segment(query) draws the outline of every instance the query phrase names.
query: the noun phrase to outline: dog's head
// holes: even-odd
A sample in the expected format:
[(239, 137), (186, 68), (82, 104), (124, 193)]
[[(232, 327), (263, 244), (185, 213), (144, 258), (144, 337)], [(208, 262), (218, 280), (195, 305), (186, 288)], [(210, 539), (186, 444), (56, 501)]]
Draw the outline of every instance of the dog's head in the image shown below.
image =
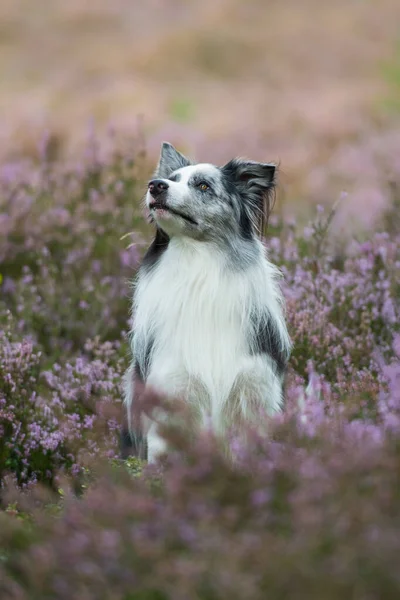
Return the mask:
[(238, 235), (246, 239), (250, 239), (262, 235), (268, 220), (274, 194), (276, 166), (272, 164), (253, 162), (235, 158), (221, 168), (207, 163), (193, 164), (169, 143), (163, 143), (159, 163), (152, 179), (149, 183), (145, 202), (156, 225), (170, 236), (178, 235), (191, 237), (197, 239), (218, 239)]

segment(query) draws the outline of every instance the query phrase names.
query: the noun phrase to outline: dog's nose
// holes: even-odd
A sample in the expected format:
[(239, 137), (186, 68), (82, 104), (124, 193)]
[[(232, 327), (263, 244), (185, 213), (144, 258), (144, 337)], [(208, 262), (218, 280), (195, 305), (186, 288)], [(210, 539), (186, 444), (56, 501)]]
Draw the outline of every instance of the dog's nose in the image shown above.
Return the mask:
[(169, 186), (167, 182), (164, 180), (158, 179), (156, 179), (149, 182), (148, 187), (150, 194), (154, 197), (156, 197), (167, 190)]

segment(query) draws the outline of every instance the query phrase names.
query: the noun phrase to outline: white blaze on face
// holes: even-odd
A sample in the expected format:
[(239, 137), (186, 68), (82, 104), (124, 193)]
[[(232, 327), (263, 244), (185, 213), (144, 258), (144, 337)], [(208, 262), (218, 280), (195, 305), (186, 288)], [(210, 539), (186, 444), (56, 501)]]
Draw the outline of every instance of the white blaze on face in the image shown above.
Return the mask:
[(207, 179), (207, 176), (213, 177), (218, 173), (218, 169), (214, 165), (207, 163), (202, 163), (192, 166), (184, 167), (175, 172), (175, 173), (180, 175), (181, 177), (178, 183), (183, 184), (187, 186), (189, 181), (192, 176), (198, 174), (203, 176)]

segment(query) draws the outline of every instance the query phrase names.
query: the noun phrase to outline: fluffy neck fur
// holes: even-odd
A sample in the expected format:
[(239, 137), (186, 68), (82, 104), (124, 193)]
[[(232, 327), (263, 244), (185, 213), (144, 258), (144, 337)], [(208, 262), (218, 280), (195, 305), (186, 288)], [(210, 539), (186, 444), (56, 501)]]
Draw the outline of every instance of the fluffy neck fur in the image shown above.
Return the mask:
[[(211, 397), (212, 410), (220, 412), (221, 406), (228, 398), (244, 356), (257, 349), (257, 331), (268, 318), (278, 333), (280, 351), (285, 354), (291, 346), (282, 312), (282, 300), (277, 283), (280, 271), (267, 260), (265, 250), (260, 241), (253, 240), (249, 254), (253, 260), (245, 269), (236, 268), (231, 256), (213, 244), (184, 238), (172, 238), (157, 261), (148, 268), (143, 268), (139, 274), (134, 299), (134, 354), (145, 380), (151, 373), (151, 366), (157, 364), (159, 372), (154, 378), (165, 386), (162, 370), (174, 370), (173, 363), (206, 386)], [(179, 382), (171, 382), (171, 388), (176, 384), (179, 389)]]

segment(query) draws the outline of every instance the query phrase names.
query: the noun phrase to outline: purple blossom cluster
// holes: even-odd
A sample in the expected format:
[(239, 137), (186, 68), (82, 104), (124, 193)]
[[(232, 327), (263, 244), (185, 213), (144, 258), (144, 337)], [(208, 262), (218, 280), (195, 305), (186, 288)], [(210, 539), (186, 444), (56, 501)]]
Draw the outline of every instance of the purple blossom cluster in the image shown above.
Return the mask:
[[(313, 223), (303, 228), (283, 218), (272, 218), (267, 242), (271, 260), (283, 268), (288, 323), (294, 346), (288, 377), (286, 411), (269, 423), (267, 439), (250, 429), (245, 441), (230, 440), (234, 461), (229, 461), (210, 432), (190, 441), (176, 419), (164, 432), (171, 449), (164, 463), (153, 469), (134, 462), (125, 466), (116, 461), (122, 375), (129, 361), (125, 333), (129, 327), (129, 286), (147, 235), (140, 210), (141, 181), (137, 163), (116, 150), (101, 158), (94, 144), (78, 166), (48, 163), (45, 151), (38, 166), (20, 163), (3, 167), (0, 173), (0, 455), (1, 503), (9, 509), (0, 512), (0, 598), (15, 600), (51, 598), (173, 600), (261, 598), (354, 599), (397, 598), (400, 592), (397, 558), (400, 550), (400, 524), (398, 470), (400, 462), (400, 231), (390, 214), (366, 237), (345, 242), (334, 235), (335, 216), (318, 207)], [(62, 485), (63, 497), (50, 495)], [(79, 486), (88, 469), (91, 480)]]
[(319, 214), (312, 226), (298, 232), (290, 228), (284, 238), (275, 236), (270, 242), (272, 259), (281, 264), (285, 275), (285, 293), (294, 346), (292, 366), (300, 374), (305, 374), (307, 362), (312, 359), (319, 373), (331, 382), (339, 397), (363, 391), (371, 384), (373, 393), (377, 393), (374, 384), (379, 381), (379, 370), (376, 360), (376, 350), (388, 358), (392, 353), (393, 334), (400, 330), (400, 235), (383, 232), (372, 232), (368, 241), (352, 241), (344, 248), (326, 239), (328, 232), (327, 224), (332, 215), (325, 216), (323, 208), (319, 206)]
[[(71, 489), (65, 488), (62, 506), (56, 518), (44, 504), (52, 499), (36, 493), (20, 501), (22, 508), (30, 511), (32, 522), (29, 527), (9, 508), (9, 515), (0, 515), (0, 594), (7, 599), (49, 598), (126, 599), (134, 598), (192, 600), (225, 599), (304, 598), (337, 600), (341, 598), (397, 598), (400, 588), (397, 557), (400, 550), (400, 534), (398, 471), (399, 459), (399, 409), (397, 385), (382, 396), (378, 422), (349, 420), (344, 410), (328, 398), (321, 402), (324, 385), (314, 374), (303, 409), (297, 395), (291, 398), (289, 410), (285, 416), (274, 421), (268, 441), (253, 433), (245, 446), (233, 442), (236, 462), (227, 461), (210, 433), (189, 441), (180, 429), (165, 430), (171, 452), (161, 468), (145, 468), (140, 477), (133, 477), (125, 469), (104, 464), (82, 498), (78, 499)], [(388, 414), (397, 415), (395, 427)], [(394, 368), (399, 378), (399, 363)]]
[[(17, 338), (13, 332), (14, 321), (8, 312), (6, 327), (0, 334), (0, 478), (8, 473), (12, 474), (16, 482), (24, 487), (29, 486), (39, 481), (55, 484), (60, 473), (68, 471), (74, 475), (78, 475), (86, 461), (100, 455), (114, 457), (117, 446), (118, 416), (113, 411), (107, 410), (107, 406), (115, 407), (121, 397), (122, 360), (117, 358), (120, 342), (106, 342), (102, 344), (96, 339), (85, 344), (86, 355), (78, 356), (65, 361), (62, 366), (55, 361), (47, 367), (42, 353), (28, 337)], [(105, 429), (105, 436), (99, 440), (97, 429), (98, 425)], [(107, 360), (111, 353), (113, 357), (112, 365)]]

